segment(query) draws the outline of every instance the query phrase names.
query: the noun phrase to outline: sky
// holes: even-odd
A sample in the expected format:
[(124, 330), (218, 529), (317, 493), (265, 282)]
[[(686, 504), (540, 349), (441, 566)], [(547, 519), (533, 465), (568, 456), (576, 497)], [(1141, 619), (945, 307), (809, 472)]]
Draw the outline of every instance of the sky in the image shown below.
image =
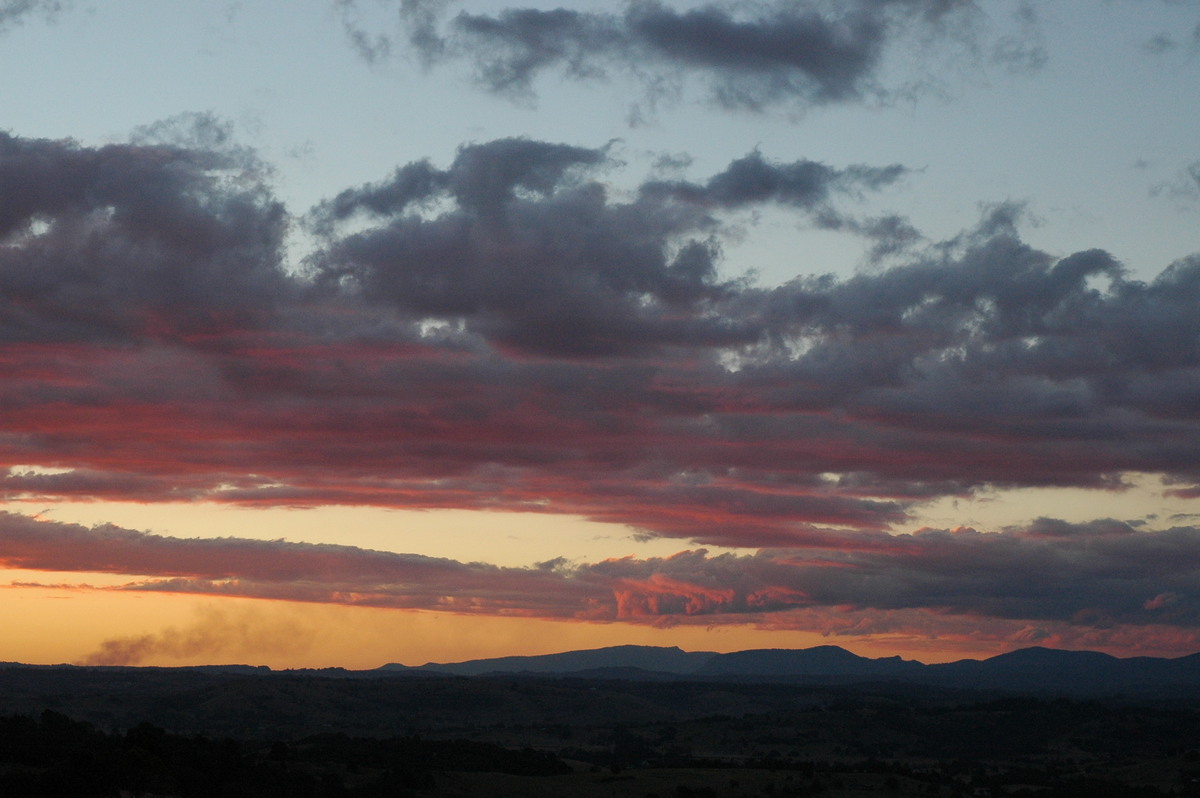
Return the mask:
[(1176, 657), (1200, 651), (1200, 3), (1193, 0), (860, 0), (580, 3), (324, 0), (165, 3), (148, 0), (0, 0), (0, 309), (0, 662), (147, 665), (241, 662), (276, 667), (375, 667), (630, 644), (717, 651), (838, 645), (860, 654), (947, 662), (1035, 645)]

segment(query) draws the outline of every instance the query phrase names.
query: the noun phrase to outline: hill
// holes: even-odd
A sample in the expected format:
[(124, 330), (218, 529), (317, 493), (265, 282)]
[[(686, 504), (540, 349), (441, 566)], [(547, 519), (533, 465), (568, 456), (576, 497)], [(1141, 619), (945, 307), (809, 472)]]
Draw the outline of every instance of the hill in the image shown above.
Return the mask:
[(869, 681), (896, 682), (955, 689), (991, 689), (1075, 695), (1124, 693), (1145, 694), (1165, 691), (1200, 696), (1200, 654), (1173, 659), (1148, 657), (1120, 658), (1094, 651), (1075, 651), (1030, 647), (982, 660), (966, 659), (955, 662), (929, 665), (899, 657), (871, 658), (859, 656), (838, 646), (822, 646), (803, 649), (760, 649), (728, 653), (688, 652), (675, 648), (630, 645), (564, 652), (555, 654), (470, 660), (456, 663), (429, 663), (415, 668), (391, 663), (375, 672), (402, 674), (587, 676), (635, 680), (763, 681), (768, 680), (801, 681), (820, 684), (842, 684)]

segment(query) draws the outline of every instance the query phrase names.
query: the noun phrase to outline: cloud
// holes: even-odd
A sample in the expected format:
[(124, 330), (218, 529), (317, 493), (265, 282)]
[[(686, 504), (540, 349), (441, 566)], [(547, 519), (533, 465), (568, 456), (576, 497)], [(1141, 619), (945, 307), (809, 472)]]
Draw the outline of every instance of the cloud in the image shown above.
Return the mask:
[(1150, 192), (1151, 197), (1163, 195), (1177, 199), (1200, 200), (1200, 160), (1196, 160), (1180, 169), (1173, 180), (1157, 184), (1151, 187)]
[[(142, 130), (137, 143), (100, 147), (8, 136), (0, 140), (0, 368), (0, 484), (10, 500), (212, 501), (253, 506), (366, 505), (572, 514), (705, 545), (781, 548), (844, 534), (902, 530), (924, 502), (995, 486), (1070, 486), (1121, 491), (1125, 472), (1160, 474), (1176, 496), (1200, 491), (1200, 258), (1186, 256), (1145, 282), (1101, 249), (1052, 256), (1021, 239), (1023, 208), (1010, 203), (988, 208), (977, 226), (945, 241), (929, 241), (900, 217), (858, 218), (847, 207), (909, 175), (902, 166), (779, 161), (755, 150), (705, 177), (691, 179), (682, 167), (619, 192), (600, 178), (620, 166), (610, 149), (511, 138), (462, 146), (447, 168), (422, 159), (321, 203), (305, 217), (317, 244), (303, 268), (282, 254), (288, 212), (271, 196), (268, 174), (217, 119), (185, 116)], [(813, 273), (773, 287), (723, 272), (722, 249), (765, 206), (792, 217), (802, 229), (832, 228), (863, 237), (887, 262), (848, 277)]]
[[(624, 12), (598, 12), (567, 9), (506, 8), (492, 15), (462, 11), (445, 21), (445, 0), (405, 0), (399, 5), (408, 45), (426, 66), (459, 59), (471, 63), (477, 83), (488, 91), (523, 101), (533, 100), (535, 80), (547, 72), (586, 82), (606, 79), (615, 72), (638, 80), (653, 94), (666, 85), (698, 80), (705, 86), (710, 100), (725, 108), (759, 110), (778, 104), (805, 106), (851, 101), (888, 94), (878, 80), (887, 45), (918, 27), (930, 38), (951, 37), (972, 41), (978, 20), (973, 4), (956, 0), (846, 0), (821, 6), (787, 3), (706, 5), (680, 11), (656, 0), (639, 0), (627, 4)], [(352, 0), (338, 3), (351, 44), (371, 63), (398, 49), (389, 33), (369, 33)], [(1041, 49), (1026, 42), (1021, 32), (1004, 37), (997, 45), (997, 60), (1035, 66)]]
[(413, 554), (396, 554), (333, 544), (308, 544), (228, 538), (179, 539), (106, 525), (94, 527), (41, 521), (7, 513), (0, 515), (0, 561), (7, 567), (35, 570), (85, 571), (157, 577), (155, 581), (130, 584), (128, 590), (153, 590), (329, 603), (470, 611), (498, 614), (508, 611), (556, 615), (565, 611), (553, 609), (557, 601), (580, 604), (580, 587), (565, 584), (555, 573), (537, 569), (502, 568), (482, 563), (465, 563)]
[(1174, 32), (1161, 32), (1147, 39), (1142, 45), (1143, 51), (1154, 56), (1162, 56), (1173, 52), (1186, 45), (1191, 53), (1200, 50), (1200, 23), (1197, 23), (1183, 42), (1177, 39)]
[[(923, 624), (950, 634), (969, 625), (1010, 637), (1039, 627), (1046, 635), (1098, 639), (1144, 625), (1167, 637), (1194, 635), (1200, 630), (1200, 528), (1182, 527), (1145, 531), (1108, 519), (1075, 525), (1051, 519), (996, 531), (922, 529), (910, 534), (844, 533), (814, 537), (805, 545), (762, 550), (755, 554), (711, 554), (702, 549), (643, 559), (632, 557), (574, 564), (565, 561), (514, 568), (333, 545), (235, 539), (181, 539), (107, 526), (85, 527), (5, 514), (0, 517), (0, 549), (9, 568), (118, 573), (138, 577), (118, 590), (157, 591), (379, 607), (431, 609), (468, 614), (633, 623), (751, 623), (844, 635), (911, 634)], [(192, 629), (107, 642), (91, 661), (132, 662), (151, 656), (192, 656), (206, 647), (246, 650), (256, 638), (261, 619), (214, 614)], [(285, 629), (263, 639), (287, 638)]]
[[(242, 325), (270, 310), (274, 300), (286, 287), (278, 259), (285, 222), (282, 206), (273, 200), (241, 150), (191, 147), (175, 144), (117, 144), (91, 149), (66, 140), (25, 139), (0, 132), (0, 291), (6, 299), (0, 310), (0, 341), (128, 340), (149, 334), (178, 335), (203, 334), (228, 325)], [(191, 139), (219, 136), (210, 119), (200, 115), (175, 125), (177, 134), (190, 124), (195, 127)], [(166, 128), (143, 132), (146, 139), (166, 133)]]
[[(336, 239), (314, 261), (318, 281), (386, 302), (412, 318), (453, 318), (464, 323), (466, 332), (527, 351), (560, 354), (611, 354), (663, 345), (726, 345), (752, 342), (761, 332), (756, 326), (741, 323), (726, 309), (739, 287), (717, 276), (719, 212), (772, 203), (828, 220), (842, 218), (831, 198), (879, 190), (906, 174), (902, 167), (851, 166), (841, 170), (809, 160), (775, 164), (754, 151), (703, 183), (649, 181), (631, 202), (612, 201), (604, 184), (583, 177), (610, 162), (605, 151), (520, 139), (506, 139), (463, 147), (448, 170), (439, 170), (423, 160), (402, 166), (386, 181), (345, 191), (315, 211), (312, 227), (331, 236), (343, 222), (361, 216), (385, 223)], [(439, 200), (452, 200), (454, 209), (430, 216), (418, 212)]]
[(1159, 33), (1144, 42), (1142, 46), (1145, 51), (1154, 55), (1160, 55), (1176, 49), (1179, 45), (1168, 33)]
[(1049, 59), (1036, 6), (1029, 2), (1020, 2), (1013, 14), (1017, 29), (1010, 33), (1000, 35), (992, 45), (991, 61), (1014, 73), (1033, 73), (1043, 68)]
[(52, 19), (60, 12), (72, 4), (69, 0), (0, 0), (0, 32), (22, 22), (27, 18), (36, 15)]
[(756, 151), (734, 161), (723, 171), (712, 177), (703, 185), (684, 182), (651, 182), (642, 187), (643, 194), (674, 197), (695, 203), (725, 208), (738, 208), (771, 202), (809, 211), (824, 206), (833, 192), (856, 193), (879, 189), (894, 182), (907, 172), (902, 166), (877, 167), (855, 166), (840, 171), (819, 163), (805, 160), (787, 164), (771, 163)]

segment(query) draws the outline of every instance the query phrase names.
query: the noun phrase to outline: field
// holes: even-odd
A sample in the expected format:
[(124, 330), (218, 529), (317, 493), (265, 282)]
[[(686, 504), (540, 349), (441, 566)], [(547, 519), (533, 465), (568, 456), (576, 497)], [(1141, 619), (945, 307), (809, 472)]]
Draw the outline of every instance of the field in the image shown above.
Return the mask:
[(574, 796), (621, 797), (969, 795), (1118, 796), (1200, 795), (1200, 713), (1191, 702), (1112, 696), (1090, 699), (924, 688), (887, 683), (835, 686), (792, 683), (646, 682), (599, 679), (491, 677), (351, 677), (344, 675), (203, 672), (194, 670), (5, 668), (0, 670), (0, 792), (9, 795), (295, 796)]

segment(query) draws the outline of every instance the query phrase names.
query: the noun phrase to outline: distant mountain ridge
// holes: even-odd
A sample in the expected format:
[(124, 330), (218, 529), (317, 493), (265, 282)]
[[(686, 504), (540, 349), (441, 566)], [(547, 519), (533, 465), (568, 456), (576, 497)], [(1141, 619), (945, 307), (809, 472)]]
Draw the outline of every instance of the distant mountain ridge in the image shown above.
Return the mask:
[[(419, 668), (458, 675), (477, 675), (500, 672), (549, 674), (608, 669), (638, 669), (646, 671), (684, 675), (694, 673), (713, 657), (722, 656), (714, 652), (687, 652), (677, 647), (663, 647), (623, 645), (596, 649), (571, 651), (547, 655), (519, 656), (474, 660), (456, 663), (429, 663)], [(384, 665), (385, 670), (396, 666)]]
[(1184, 687), (1200, 688), (1200, 653), (1173, 659), (1149, 657), (1118, 658), (1104, 653), (1029, 647), (982, 660), (966, 659), (949, 663), (927, 664), (899, 657), (867, 658), (833, 645), (801, 649), (757, 649), (729, 653), (688, 652), (678, 648), (628, 645), (544, 655), (507, 657), (450, 663), (429, 663), (415, 668), (391, 663), (377, 670), (387, 673), (438, 674), (463, 676), (516, 675), (656, 680), (771, 680), (808, 681), (831, 684), (874, 681), (900, 682), (943, 687), (1049, 691), (1077, 693), (1110, 693)]
[(838, 646), (827, 645), (803, 649), (760, 649), (723, 653), (707, 651), (689, 652), (676, 647), (626, 645), (542, 655), (516, 656), (414, 666), (391, 663), (369, 671), (338, 668), (272, 670), (266, 667), (234, 664), (181, 667), (39, 665), (0, 662), (0, 671), (149, 672), (215, 675), (250, 677), (296, 676), (347, 679), (409, 679), (440, 680), (449, 677), (559, 678), (629, 682), (785, 683), (815, 686), (882, 685), (909, 685), (928, 688), (1090, 696), (1133, 696), (1170, 695), (1200, 698), (1200, 653), (1176, 658), (1137, 657), (1121, 658), (1099, 652), (1028, 647), (982, 660), (966, 659), (948, 663), (927, 664), (898, 657), (864, 658)]

